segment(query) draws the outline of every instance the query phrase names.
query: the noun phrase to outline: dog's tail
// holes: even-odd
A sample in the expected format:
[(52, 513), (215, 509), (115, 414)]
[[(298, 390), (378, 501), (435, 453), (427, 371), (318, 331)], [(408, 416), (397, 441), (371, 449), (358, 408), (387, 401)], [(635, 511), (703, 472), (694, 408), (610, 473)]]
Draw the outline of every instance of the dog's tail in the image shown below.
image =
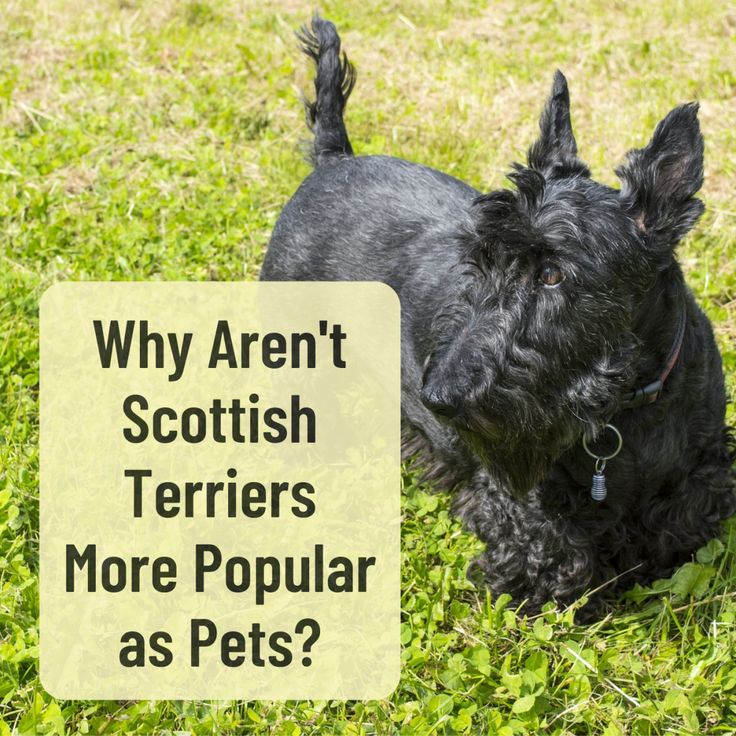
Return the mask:
[(355, 70), (345, 54), (340, 55), (340, 39), (333, 23), (314, 14), (311, 24), (311, 30), (304, 25), (297, 34), (303, 52), (313, 60), (316, 66), (315, 86), (316, 98), (313, 102), (305, 99), (307, 123), (314, 134), (312, 161), (316, 167), (333, 157), (354, 155), (348, 138), (343, 119), (344, 108), (355, 83)]

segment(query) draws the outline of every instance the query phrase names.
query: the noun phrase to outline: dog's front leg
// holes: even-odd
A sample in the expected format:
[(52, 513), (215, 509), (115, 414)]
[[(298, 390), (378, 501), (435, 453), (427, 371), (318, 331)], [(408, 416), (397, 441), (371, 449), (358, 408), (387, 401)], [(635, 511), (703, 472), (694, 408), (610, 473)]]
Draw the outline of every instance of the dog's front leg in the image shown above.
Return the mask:
[(487, 546), (483, 554), (471, 563), (468, 574), (472, 581), (490, 588), (494, 595), (509, 593), (517, 605), (526, 601), (525, 612), (537, 611), (545, 602), (554, 601), (560, 605), (567, 605), (601, 582), (611, 571), (602, 569), (591, 534), (576, 525), (572, 516), (549, 512), (541, 505), (538, 491), (532, 491), (525, 500), (515, 499), (506, 489), (499, 487), (484, 470), (479, 470), (471, 482), (457, 493), (454, 508), (468, 529), (477, 535)]

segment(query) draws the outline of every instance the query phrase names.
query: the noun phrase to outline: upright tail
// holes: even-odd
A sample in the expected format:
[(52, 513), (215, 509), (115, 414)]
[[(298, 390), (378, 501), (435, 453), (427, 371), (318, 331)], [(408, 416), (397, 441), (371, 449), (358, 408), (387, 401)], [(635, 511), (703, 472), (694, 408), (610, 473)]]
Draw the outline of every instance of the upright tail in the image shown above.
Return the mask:
[(340, 55), (340, 39), (333, 23), (314, 15), (311, 24), (311, 30), (304, 25), (297, 35), (302, 49), (316, 64), (315, 86), (316, 98), (314, 102), (305, 99), (307, 123), (314, 134), (312, 158), (314, 165), (318, 166), (333, 157), (354, 155), (348, 138), (343, 119), (344, 108), (355, 83), (355, 70), (345, 54)]

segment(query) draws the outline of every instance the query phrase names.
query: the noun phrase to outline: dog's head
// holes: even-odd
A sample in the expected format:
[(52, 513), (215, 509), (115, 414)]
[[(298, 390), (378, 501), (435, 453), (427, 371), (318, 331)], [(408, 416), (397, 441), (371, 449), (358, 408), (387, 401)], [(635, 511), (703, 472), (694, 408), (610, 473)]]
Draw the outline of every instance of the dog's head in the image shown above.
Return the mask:
[[(529, 150), (527, 166), (516, 165), (510, 177), (516, 189), (491, 192), (475, 201), (464, 243), (468, 245), (457, 290), (435, 322), (434, 347), (427, 361), (422, 390), (424, 404), (444, 420), (450, 421), (495, 475), (521, 496), (539, 482), (556, 459), (586, 432), (595, 435), (620, 403), (623, 393), (633, 387), (643, 358), (642, 327), (667, 278), (679, 278), (673, 249), (701, 215), (704, 205), (695, 197), (703, 179), (703, 144), (694, 103), (675, 108), (659, 123), (647, 147), (629, 152), (626, 163), (616, 171), (623, 184), (620, 191), (592, 181), (588, 167), (579, 159), (570, 119), (568, 90), (564, 76), (557, 71), (551, 95), (540, 118), (541, 135)], [(658, 327), (668, 336), (679, 315), (672, 314), (671, 322)]]

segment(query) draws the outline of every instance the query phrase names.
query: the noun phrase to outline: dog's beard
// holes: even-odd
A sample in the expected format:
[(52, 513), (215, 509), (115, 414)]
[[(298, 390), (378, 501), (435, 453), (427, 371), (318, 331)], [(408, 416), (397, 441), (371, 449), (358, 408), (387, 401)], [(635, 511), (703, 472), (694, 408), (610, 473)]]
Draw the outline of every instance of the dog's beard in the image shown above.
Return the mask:
[(503, 428), (495, 427), (491, 430), (486, 426), (482, 432), (470, 428), (458, 428), (459, 434), (472, 449), (491, 476), (500, 484), (508, 488), (516, 498), (522, 499), (546, 477), (551, 467), (567, 449), (580, 439), (582, 432), (581, 424), (569, 422), (562, 426), (558, 425), (544, 433), (504, 433)]

